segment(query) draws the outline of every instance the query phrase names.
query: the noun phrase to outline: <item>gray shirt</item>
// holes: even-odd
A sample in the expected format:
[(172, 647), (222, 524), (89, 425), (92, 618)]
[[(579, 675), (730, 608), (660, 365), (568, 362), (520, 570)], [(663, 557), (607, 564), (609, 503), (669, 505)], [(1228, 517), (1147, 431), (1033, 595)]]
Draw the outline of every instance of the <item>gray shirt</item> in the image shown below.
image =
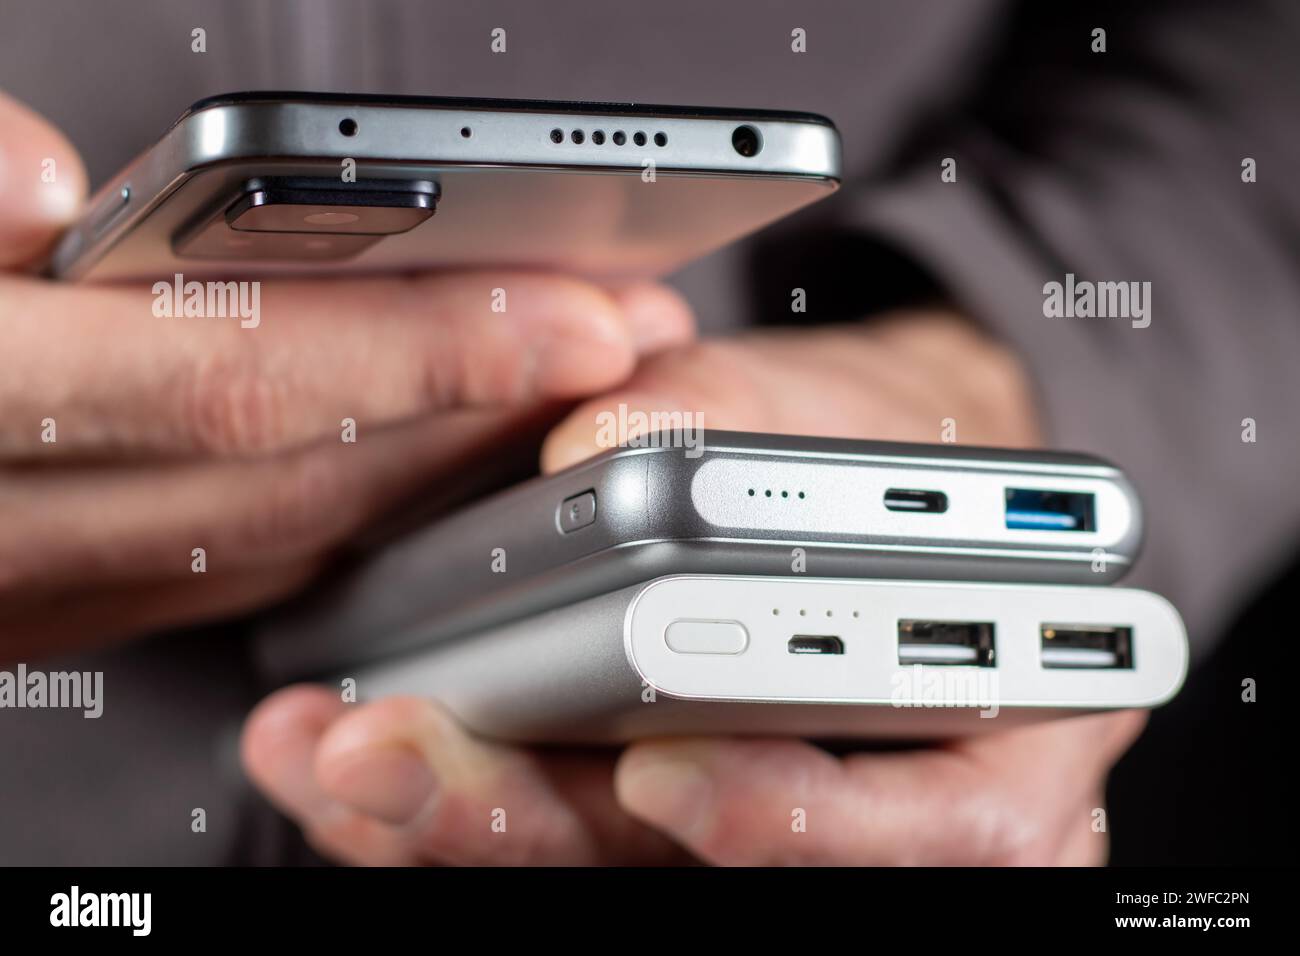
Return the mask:
[[(735, 327), (787, 306), (792, 284), (808, 289), (809, 321), (868, 316), (913, 297), (941, 294), (1018, 349), (1033, 373), (1051, 444), (1103, 454), (1127, 469), (1145, 498), (1149, 545), (1128, 583), (1159, 590), (1178, 604), (1202, 653), (1231, 613), (1295, 547), (1300, 501), (1293, 488), (1300, 457), (1291, 416), (1300, 405), (1300, 181), (1299, 6), (1283, 1), (1015, 4), (996, 0), (611, 4), (524, 0), (491, 4), (337, 0), (94, 3), (87, 0), (0, 1), (0, 86), (62, 127), (81, 151), (96, 185), (149, 144), (188, 103), (219, 91), (277, 89), (653, 102), (810, 110), (833, 117), (844, 135), (846, 186), (835, 198), (756, 239), (716, 254), (673, 277), (711, 331)], [(268, 862), (284, 858), (292, 841), (241, 778), (233, 750), (240, 720), (262, 691), (237, 624), (153, 638), (125, 648), (49, 665), (105, 671), (105, 713), (96, 722), (53, 711), (0, 711), (0, 862)], [(1044, 283), (1087, 280), (1151, 282), (1149, 327), (1121, 319), (1045, 317)], [(207, 833), (191, 832), (191, 810), (207, 810)], [(491, 30), (507, 30), (506, 53), (491, 52)], [(191, 52), (191, 30), (206, 30), (206, 53)], [(791, 50), (794, 29), (806, 31), (807, 53)], [(1245, 418), (1257, 422), (1258, 441), (1242, 442)], [(1257, 182), (1242, 181), (1244, 159), (1255, 160)], [(1106, 52), (1093, 52), (1095, 28), (1105, 29)], [(940, 176), (946, 158), (955, 159), (956, 182)]]

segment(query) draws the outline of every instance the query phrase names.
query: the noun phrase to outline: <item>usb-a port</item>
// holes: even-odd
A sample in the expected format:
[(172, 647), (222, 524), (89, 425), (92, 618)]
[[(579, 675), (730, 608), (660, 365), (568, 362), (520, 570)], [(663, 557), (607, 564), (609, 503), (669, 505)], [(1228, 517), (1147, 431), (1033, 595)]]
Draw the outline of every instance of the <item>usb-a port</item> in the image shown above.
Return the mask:
[(1044, 668), (1100, 669), (1129, 669), (1133, 667), (1132, 628), (1119, 626), (1072, 625), (1044, 624), (1040, 627), (1041, 663)]
[(1007, 488), (1005, 494), (1005, 524), (1008, 529), (1019, 530), (1076, 531), (1095, 531), (1095, 500), (1093, 494), (1032, 489)]
[(898, 660), (900, 665), (922, 664), (933, 665), (959, 665), (993, 667), (995, 657), (994, 624), (986, 622), (966, 622), (915, 620), (899, 620), (898, 625)]

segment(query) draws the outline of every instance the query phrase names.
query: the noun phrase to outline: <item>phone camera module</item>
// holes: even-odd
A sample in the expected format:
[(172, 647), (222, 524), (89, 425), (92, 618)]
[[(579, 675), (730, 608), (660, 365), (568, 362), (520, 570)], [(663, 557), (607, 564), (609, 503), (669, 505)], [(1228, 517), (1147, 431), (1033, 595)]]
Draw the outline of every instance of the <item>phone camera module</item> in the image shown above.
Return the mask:
[(437, 184), (425, 181), (373, 181), (364, 184), (342, 185), (333, 181), (298, 179), (268, 179), (249, 183), (244, 195), (226, 211), (225, 220), (230, 229), (236, 232), (391, 235), (409, 231), (434, 214), (439, 194)]
[(345, 184), (333, 179), (270, 177), (247, 181), (242, 191), (222, 213), (205, 215), (173, 237), (173, 249), (185, 258), (240, 260), (280, 260), (294, 262), (340, 261), (354, 257), (380, 241), (415, 229), (434, 215), (440, 196), (440, 185), (430, 180), (374, 180)]

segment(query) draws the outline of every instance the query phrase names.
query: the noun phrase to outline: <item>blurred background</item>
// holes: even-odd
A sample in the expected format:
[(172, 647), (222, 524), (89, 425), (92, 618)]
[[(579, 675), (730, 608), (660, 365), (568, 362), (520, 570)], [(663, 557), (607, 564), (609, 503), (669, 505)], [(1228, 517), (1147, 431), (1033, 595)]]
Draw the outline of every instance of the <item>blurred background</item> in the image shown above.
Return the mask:
[[(1294, 865), (1300, 842), (1300, 826), (1293, 795), (1295, 735), (1300, 726), (1289, 689), (1291, 622), (1300, 588), (1300, 560), (1295, 560), (1256, 595), (1250, 596), (1211, 654), (1192, 671), (1180, 695), (1154, 714), (1144, 734), (1114, 768), (1107, 792), (1112, 838), (1111, 865)], [(1254, 677), (1259, 695), (1255, 704), (1242, 702), (1242, 680)]]

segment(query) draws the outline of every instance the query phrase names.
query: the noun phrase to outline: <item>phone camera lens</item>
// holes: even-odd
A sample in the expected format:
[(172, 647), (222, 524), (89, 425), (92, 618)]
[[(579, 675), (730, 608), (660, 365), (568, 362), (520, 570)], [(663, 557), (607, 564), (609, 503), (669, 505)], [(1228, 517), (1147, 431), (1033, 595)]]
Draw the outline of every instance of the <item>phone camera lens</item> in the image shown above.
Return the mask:
[(359, 129), (358, 124), (353, 118), (346, 118), (341, 120), (338, 127), (341, 134), (348, 137), (355, 136)]
[(732, 139), (733, 146), (737, 153), (745, 157), (755, 156), (762, 149), (762, 143), (760, 134), (753, 126), (738, 126), (733, 132)]

